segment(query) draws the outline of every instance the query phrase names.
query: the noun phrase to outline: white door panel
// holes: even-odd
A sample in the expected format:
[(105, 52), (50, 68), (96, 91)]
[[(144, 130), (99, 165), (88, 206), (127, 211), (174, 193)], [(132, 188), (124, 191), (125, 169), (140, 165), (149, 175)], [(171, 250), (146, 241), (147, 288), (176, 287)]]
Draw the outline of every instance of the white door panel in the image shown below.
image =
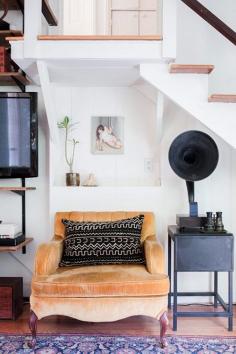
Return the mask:
[(90, 35), (95, 34), (96, 30), (96, 21), (95, 4), (95, 0), (64, 0), (64, 34), (73, 35)]
[(139, 15), (138, 11), (113, 11), (112, 14), (112, 35), (138, 35), (139, 33)]
[(156, 10), (157, 8), (157, 4), (158, 0), (140, 0), (140, 9), (143, 10)]
[(140, 14), (140, 35), (153, 35), (157, 34), (157, 15), (156, 11), (141, 11)]
[(139, 8), (139, 0), (111, 0), (111, 7), (112, 9), (121, 10), (138, 10)]

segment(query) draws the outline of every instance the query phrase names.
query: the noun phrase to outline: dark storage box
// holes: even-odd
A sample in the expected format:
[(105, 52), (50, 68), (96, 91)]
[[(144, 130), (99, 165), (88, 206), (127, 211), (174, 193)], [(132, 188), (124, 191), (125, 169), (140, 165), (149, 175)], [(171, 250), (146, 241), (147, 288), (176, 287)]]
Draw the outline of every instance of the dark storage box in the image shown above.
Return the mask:
[(0, 277), (0, 320), (5, 319), (15, 320), (22, 312), (23, 310), (23, 278), (21, 277)]
[(0, 238), (0, 247), (3, 246), (16, 246), (21, 243), (25, 241), (25, 235), (22, 234), (20, 235), (15, 238)]

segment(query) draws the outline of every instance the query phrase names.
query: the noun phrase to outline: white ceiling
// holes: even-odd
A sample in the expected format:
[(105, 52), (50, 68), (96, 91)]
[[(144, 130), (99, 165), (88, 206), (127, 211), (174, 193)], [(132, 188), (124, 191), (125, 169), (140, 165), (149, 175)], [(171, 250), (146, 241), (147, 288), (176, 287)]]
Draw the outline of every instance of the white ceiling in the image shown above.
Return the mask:
[(50, 82), (55, 83), (74, 86), (74, 85), (79, 86), (129, 86), (139, 79), (139, 72), (136, 68), (104, 67), (82, 67), (74, 68), (70, 67), (66, 68), (53, 66), (49, 68), (49, 72)]

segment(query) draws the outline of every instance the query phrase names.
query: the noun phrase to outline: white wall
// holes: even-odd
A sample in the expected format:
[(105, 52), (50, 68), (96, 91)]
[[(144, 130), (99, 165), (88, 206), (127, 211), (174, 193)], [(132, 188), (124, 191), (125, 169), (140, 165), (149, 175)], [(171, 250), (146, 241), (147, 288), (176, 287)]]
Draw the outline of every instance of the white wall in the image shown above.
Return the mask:
[(20, 11), (16, 11), (12, 10), (13, 11), (9, 11), (7, 15), (4, 19), (4, 21), (8, 22), (10, 24), (10, 28), (13, 30), (22, 30), (23, 28), (23, 16), (22, 16)]
[[(204, 213), (208, 210), (222, 210), (226, 229), (236, 231), (236, 226), (234, 217), (236, 188), (234, 183), (236, 171), (234, 167), (236, 156), (230, 147), (185, 112), (166, 99), (164, 114), (163, 134), (161, 150), (161, 187), (121, 187), (75, 188), (59, 186), (64, 175), (65, 171), (61, 153), (58, 147), (51, 149), (51, 169), (55, 178), (49, 188), (48, 171), (48, 146), (47, 127), (41, 116), (40, 120), (39, 151), (39, 177), (28, 181), (27, 185), (37, 186), (37, 191), (27, 192), (27, 235), (34, 237), (34, 242), (27, 247), (27, 255), (22, 255), (19, 251), (15, 255), (26, 267), (32, 270), (35, 250), (39, 243), (49, 240), (53, 236), (49, 229), (49, 223), (52, 231), (53, 214), (58, 210), (149, 210), (155, 212), (158, 232), (158, 237), (164, 246), (167, 260), (167, 225), (175, 223), (175, 213), (188, 213), (187, 193), (184, 181), (177, 177), (171, 169), (168, 162), (168, 152), (170, 144), (176, 136), (183, 131), (190, 129), (197, 129), (202, 130), (210, 134), (218, 144), (220, 155), (219, 165), (214, 173), (208, 178), (196, 184), (196, 198), (199, 203), (199, 212)], [(131, 122), (136, 114), (136, 109), (141, 109), (144, 104), (146, 113), (137, 114), (139, 123), (142, 115), (143, 121), (152, 120), (153, 110), (153, 103), (131, 89), (111, 88), (55, 88), (58, 121), (66, 114), (68, 114), (79, 120), (81, 145), (78, 156), (78, 167), (79, 171), (86, 160), (92, 158), (89, 164), (100, 164), (94, 160), (101, 158), (100, 156), (92, 157), (89, 150), (90, 132), (90, 125), (87, 120), (93, 112), (101, 113), (110, 112), (125, 114), (127, 119), (131, 113)], [(1, 253), (0, 264), (2, 276), (24, 276), (24, 296), (29, 295), (29, 290), (31, 275), (29, 271), (19, 264), (7, 254)], [(20, 198), (15, 194), (8, 192), (1, 192), (1, 200), (0, 213), (1, 219), (11, 222), (20, 222)], [(206, 290), (212, 283), (211, 275), (199, 273), (184, 273), (179, 276), (179, 285), (181, 290)], [(220, 285), (221, 293), (226, 297), (227, 289), (227, 282), (226, 275), (222, 273)], [(137, 108), (127, 110), (127, 101), (133, 101), (136, 96)], [(139, 149), (146, 148), (146, 140), (141, 136)], [(131, 130), (132, 139), (136, 139), (137, 130)], [(8, 185), (10, 181), (1, 181), (1, 185)], [(183, 297), (182, 302), (192, 301)], [(153, 136), (151, 132), (150, 138), (153, 146)], [(116, 105), (114, 105), (114, 97), (116, 93)], [(61, 181), (55, 186), (56, 179)], [(89, 96), (93, 91), (93, 96), (89, 98)], [(113, 103), (110, 102), (113, 95)], [(120, 158), (114, 155), (114, 159)], [(127, 163), (133, 163), (128, 159)], [(236, 301), (236, 293), (233, 300)]]
[[(173, 139), (181, 132), (192, 129), (198, 129), (206, 132), (214, 138), (219, 148), (220, 156), (218, 167), (210, 177), (196, 184), (196, 199), (199, 203), (199, 212), (204, 213), (209, 210), (222, 210), (226, 229), (234, 231), (236, 225), (233, 221), (232, 202), (232, 151), (230, 147), (188, 114), (166, 99), (164, 117), (163, 136), (161, 150), (161, 187), (114, 187), (86, 188), (61, 187), (57, 185), (53, 185), (50, 192), (50, 208), (51, 226), (54, 213), (59, 210), (82, 210), (86, 211), (117, 210), (149, 210), (155, 212), (158, 232), (158, 237), (165, 247), (167, 262), (167, 226), (175, 223), (176, 213), (188, 213), (187, 191), (184, 181), (177, 177), (171, 169), (168, 160), (168, 150)], [(89, 124), (83, 126), (82, 119), (87, 120), (93, 110), (103, 112), (110, 109), (110, 94), (106, 90), (98, 88), (86, 89), (94, 95), (86, 101), (87, 107), (80, 101), (80, 97), (86, 98), (79, 88), (66, 89), (58, 88), (55, 94), (57, 98), (57, 113), (59, 119), (64, 115), (72, 112), (74, 117), (79, 119), (83, 128), (82, 139), (84, 146), (83, 153), (79, 152), (79, 158), (78, 169), (87, 160), (95, 166), (99, 163), (97, 157), (91, 160), (88, 144), (90, 137), (90, 129)], [(179, 284), (180, 290), (191, 291), (207, 291), (212, 285), (212, 275), (200, 273), (184, 273), (179, 276)], [(127, 103), (128, 97), (120, 95), (117, 99), (117, 105), (113, 107), (112, 114), (116, 108), (118, 115), (121, 108)], [(227, 275), (221, 274), (220, 290), (224, 297), (227, 293)], [(51, 159), (63, 160), (57, 148), (51, 150)], [(64, 175), (64, 167), (57, 163), (53, 169), (62, 176)], [(145, 139), (140, 139), (140, 149), (145, 145)], [(142, 114), (144, 121), (151, 118), (147, 115)], [(181, 302), (188, 302), (193, 300), (182, 298)], [(138, 133), (132, 130), (133, 138)], [(102, 93), (109, 99), (102, 99)], [(209, 301), (205, 297), (199, 301)], [(132, 165), (132, 159), (126, 162)], [(119, 157), (114, 156), (114, 161)], [(105, 168), (104, 175), (108, 172)], [(93, 94), (96, 90), (98, 95)], [(140, 102), (144, 99), (139, 97)], [(236, 298), (236, 294), (234, 294), (234, 301)], [(53, 156), (56, 152), (57, 157)]]
[[(236, 63), (235, 46), (189, 8), (179, 0), (178, 4), (177, 19), (177, 63), (200, 64), (215, 64), (215, 71), (210, 75), (209, 86), (209, 93), (229, 93), (234, 94), (236, 91)], [(235, 30), (236, 28), (236, 2), (233, 0), (218, 1), (210, 0), (201, 0), (202, 4), (207, 7)]]
[[(99, 186), (137, 186), (142, 185), (146, 186), (155, 185), (159, 183), (156, 167), (158, 163), (155, 159), (153, 148), (156, 138), (155, 132), (156, 118), (156, 108), (154, 103), (146, 98), (134, 88), (122, 87), (80, 87), (66, 88), (54, 86), (53, 91), (55, 108), (58, 121), (62, 119), (64, 115), (69, 115), (73, 120), (73, 122), (79, 122), (78, 126), (73, 132), (73, 136), (80, 141), (74, 167), (75, 172), (79, 171), (81, 175), (82, 183), (90, 172), (95, 173)], [(91, 153), (91, 116), (118, 116), (124, 118), (124, 154), (118, 155), (96, 155)], [(65, 185), (65, 172), (68, 172), (68, 168), (65, 164), (60, 168), (55, 168), (54, 181), (55, 186)], [(60, 131), (61, 141), (61, 146), (57, 147), (58, 155), (58, 162), (64, 161), (64, 131)], [(154, 173), (149, 173), (144, 169), (145, 159), (151, 159), (153, 162)]]

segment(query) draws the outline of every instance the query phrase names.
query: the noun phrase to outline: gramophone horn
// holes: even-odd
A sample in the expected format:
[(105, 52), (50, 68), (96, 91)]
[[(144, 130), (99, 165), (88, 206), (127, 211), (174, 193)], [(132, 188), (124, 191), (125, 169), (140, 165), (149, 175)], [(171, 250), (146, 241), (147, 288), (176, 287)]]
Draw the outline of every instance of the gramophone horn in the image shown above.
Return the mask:
[(209, 176), (215, 169), (217, 165), (219, 157), (218, 149), (216, 144), (212, 138), (208, 135), (200, 131), (196, 131), (192, 130), (183, 133), (176, 137), (172, 143), (169, 152), (169, 161), (170, 165), (176, 174), (187, 181), (196, 181), (201, 180)]
[(190, 216), (198, 216), (198, 206), (196, 202), (194, 202), (194, 181), (199, 181), (209, 176), (215, 169), (218, 163), (219, 155), (217, 146), (213, 139), (208, 135), (200, 131), (193, 131), (195, 130), (185, 132), (176, 137), (174, 141), (173, 141), (169, 150), (169, 162), (171, 167), (178, 176), (186, 180), (190, 210)]

